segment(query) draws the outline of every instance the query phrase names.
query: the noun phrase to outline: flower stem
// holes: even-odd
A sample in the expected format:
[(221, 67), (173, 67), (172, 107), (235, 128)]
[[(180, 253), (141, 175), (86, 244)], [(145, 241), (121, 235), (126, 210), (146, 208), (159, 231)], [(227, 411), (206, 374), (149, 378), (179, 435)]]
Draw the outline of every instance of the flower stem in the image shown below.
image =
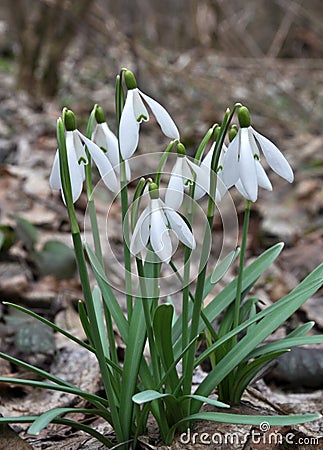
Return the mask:
[[(246, 207), (244, 217), (244, 221), (242, 238), (239, 265), (239, 270), (237, 280), (237, 285), (235, 303), (233, 328), (236, 328), (239, 324), (239, 318), (241, 299), (241, 295), (243, 276), (244, 263), (245, 259), (245, 255), (247, 240), (251, 204), (250, 200), (246, 200)], [(237, 338), (235, 336), (235, 341)]]

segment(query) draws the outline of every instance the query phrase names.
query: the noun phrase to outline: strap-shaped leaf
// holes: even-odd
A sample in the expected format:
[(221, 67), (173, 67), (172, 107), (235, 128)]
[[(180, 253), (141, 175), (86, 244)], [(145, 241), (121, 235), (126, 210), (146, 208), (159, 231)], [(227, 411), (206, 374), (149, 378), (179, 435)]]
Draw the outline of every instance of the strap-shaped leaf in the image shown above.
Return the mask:
[[(242, 291), (247, 292), (260, 276), (272, 263), (279, 255), (283, 247), (283, 243), (278, 243), (263, 253), (254, 261), (248, 266), (244, 270), (242, 286)], [(234, 279), (204, 308), (203, 312), (211, 323), (215, 320), (218, 315), (234, 301), (236, 293), (236, 289), (237, 279)], [(182, 319), (181, 314), (173, 327), (173, 343), (176, 342), (174, 350), (175, 356), (181, 349), (181, 342), (180, 338), (181, 334)], [(206, 297), (215, 285), (210, 282), (210, 277), (208, 277), (205, 284), (203, 297)], [(199, 333), (201, 333), (205, 326), (202, 320), (199, 327)], [(189, 318), (191, 318), (193, 306), (190, 303)]]
[[(157, 349), (165, 372), (167, 372), (174, 362), (174, 356), (172, 342), (172, 324), (174, 308), (171, 304), (163, 304), (158, 306), (155, 312), (153, 320), (153, 327)], [(176, 367), (173, 367), (166, 380), (166, 384), (168, 384), (172, 392), (174, 392), (179, 381), (176, 369)]]
[(96, 256), (87, 244), (85, 244), (85, 249), (87, 254), (93, 271), (102, 294), (103, 299), (113, 318), (117, 326), (121, 336), (124, 342), (127, 343), (128, 337), (128, 331), (129, 326), (124, 314), (107, 280), (103, 269), (101, 265)]
[(170, 444), (173, 440), (175, 431), (181, 423), (189, 422), (190, 421), (203, 420), (235, 424), (243, 424), (259, 426), (262, 423), (266, 422), (270, 426), (284, 426), (304, 423), (320, 419), (321, 415), (319, 414), (301, 414), (284, 416), (280, 415), (271, 416), (265, 415), (245, 415), (216, 412), (202, 412), (200, 413), (192, 414), (182, 419), (171, 428), (167, 436), (166, 444)]
[[(323, 264), (316, 269), (290, 293), (271, 306), (265, 317), (257, 323), (252, 333), (248, 333), (216, 366), (207, 376), (202, 382), (198, 388), (195, 394), (208, 396), (217, 385), (246, 357), (266, 338), (300, 307), (322, 284), (323, 274)], [(196, 403), (192, 410), (194, 413), (199, 410), (200, 404)]]

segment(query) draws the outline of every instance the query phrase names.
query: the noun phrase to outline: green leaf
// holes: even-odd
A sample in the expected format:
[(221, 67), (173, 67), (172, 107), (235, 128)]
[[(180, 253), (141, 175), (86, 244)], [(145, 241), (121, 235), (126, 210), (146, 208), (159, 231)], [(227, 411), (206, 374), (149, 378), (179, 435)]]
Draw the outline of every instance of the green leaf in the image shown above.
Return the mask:
[(103, 317), (103, 311), (100, 292), (97, 286), (95, 286), (92, 293), (93, 299), (94, 308), (99, 332), (103, 350), (106, 358), (109, 358), (109, 351), (108, 342), (105, 325)]
[(50, 423), (59, 416), (69, 413), (75, 413), (80, 412), (78, 413), (97, 415), (103, 417), (110, 422), (110, 414), (106, 411), (102, 411), (93, 409), (79, 408), (74, 408), (69, 407), (65, 408), (57, 408), (49, 410), (42, 414), (36, 419), (28, 430), (28, 434), (33, 435), (38, 435), (42, 429), (46, 427)]
[[(155, 312), (153, 320), (153, 327), (157, 349), (165, 372), (167, 372), (174, 362), (174, 356), (172, 342), (172, 324), (174, 308), (171, 304), (163, 304), (158, 306)], [(175, 366), (174, 366), (166, 380), (166, 384), (168, 384), (172, 392), (176, 389), (179, 380)]]
[[(9, 377), (0, 377), (0, 383), (9, 383), (24, 386), (36, 387), (46, 389), (63, 392), (70, 393), (85, 399), (86, 400), (95, 405), (99, 404), (104, 405), (108, 404), (107, 400), (95, 394), (90, 393), (82, 390), (76, 387), (71, 385), (67, 385), (57, 384), (45, 382), (26, 379), (13, 378)], [(39, 373), (40, 371), (36, 370), (37, 368), (33, 367), (33, 372)], [(3, 359), (8, 359), (7, 357)]]
[(32, 258), (37, 267), (38, 273), (42, 276), (53, 274), (57, 280), (69, 279), (74, 276), (76, 269), (76, 263), (74, 251), (62, 242), (52, 240), (46, 242), (41, 251), (35, 252), (32, 253)]
[(230, 405), (227, 404), (217, 400), (212, 399), (211, 398), (193, 394), (191, 395), (186, 395), (181, 397), (180, 400), (187, 398), (191, 398), (195, 400), (197, 400), (210, 405), (222, 408), (230, 408)]
[(146, 339), (146, 325), (143, 310), (142, 299), (136, 298), (134, 304), (133, 311), (129, 328), (129, 335), (124, 358), (123, 373), (120, 395), (120, 419), (122, 428), (125, 436), (129, 436), (131, 427), (133, 423), (133, 406), (132, 398), (136, 390), (140, 365), (143, 358), (143, 351)]
[(310, 321), (308, 322), (303, 324), (297, 328), (295, 329), (290, 333), (289, 333), (287, 337), (289, 338), (294, 337), (298, 337), (306, 335), (313, 327), (315, 324), (315, 322), (314, 321)]
[(233, 402), (237, 403), (240, 402), (242, 394), (248, 385), (261, 370), (271, 361), (275, 359), (279, 356), (289, 351), (285, 349), (285, 350), (274, 352), (261, 356), (250, 363), (239, 368), (235, 375), (234, 382), (232, 397)]
[[(266, 338), (300, 307), (322, 284), (323, 272), (323, 264), (316, 269), (291, 292), (267, 309), (267, 313), (265, 317), (257, 323), (252, 332), (248, 334), (238, 342), (235, 346), (215, 367), (202, 382), (195, 393), (201, 395), (208, 396), (217, 385), (245, 358)], [(198, 404), (192, 410), (192, 412), (197, 412)]]
[[(283, 244), (279, 243), (267, 250), (248, 266), (244, 270), (242, 286), (242, 291), (247, 292), (259, 277), (271, 264), (278, 256), (283, 248)], [(215, 320), (218, 315), (234, 301), (236, 293), (237, 278), (236, 278), (231, 282), (204, 308), (203, 312), (211, 323)], [(173, 328), (173, 343), (177, 342), (174, 349), (175, 356), (181, 349), (181, 340), (179, 339), (181, 335), (181, 324), (182, 318), (181, 314)], [(208, 295), (215, 284), (210, 283), (210, 276), (206, 281), (203, 294), (204, 298)], [(201, 333), (205, 327), (203, 321), (201, 321), (198, 332)], [(192, 306), (190, 303), (189, 320), (192, 315)]]
[(140, 405), (143, 404), (148, 403), (152, 401), (171, 396), (171, 394), (160, 393), (160, 392), (153, 390), (148, 390), (150, 389), (143, 391), (133, 395), (132, 400), (135, 403)]
[(301, 336), (292, 337), (288, 336), (278, 341), (267, 344), (261, 345), (263, 346), (258, 347), (248, 355), (248, 359), (249, 358), (257, 357), (268, 353), (269, 352), (278, 351), (291, 348), (297, 346), (313, 344), (319, 344), (323, 343), (323, 335)]
[(96, 256), (87, 244), (85, 244), (85, 249), (89, 259), (90, 263), (98, 284), (104, 301), (108, 309), (116, 324), (122, 339), (127, 345), (128, 338), (129, 326), (124, 314), (107, 280), (103, 269), (101, 265)]
[(235, 248), (237, 249), (233, 250), (227, 255), (223, 258), (223, 260), (218, 263), (212, 272), (210, 276), (210, 283), (214, 285), (219, 282), (224, 275), (233, 263), (239, 254), (240, 252), (240, 248)]
[(260, 416), (254, 415), (244, 415), (216, 412), (202, 412), (187, 416), (176, 423), (170, 430), (167, 437), (167, 445), (172, 442), (176, 428), (182, 423), (190, 421), (202, 420), (234, 424), (243, 424), (259, 426), (265, 422), (270, 426), (284, 426), (304, 423), (320, 419), (322, 415), (318, 414), (302, 414), (283, 416), (277, 416), (279, 415), (271, 416), (266, 415)]
[[(68, 427), (83, 431), (87, 433), (95, 438), (109, 448), (112, 448), (114, 445), (111, 441), (100, 433), (89, 426), (82, 424), (84, 423), (74, 421), (69, 419), (61, 418), (55, 418), (52, 422), (56, 423), (68, 426)], [(7, 424), (27, 423), (31, 423), (38, 419), (38, 416), (15, 416), (13, 417), (0, 417), (0, 424), (6, 423)]]

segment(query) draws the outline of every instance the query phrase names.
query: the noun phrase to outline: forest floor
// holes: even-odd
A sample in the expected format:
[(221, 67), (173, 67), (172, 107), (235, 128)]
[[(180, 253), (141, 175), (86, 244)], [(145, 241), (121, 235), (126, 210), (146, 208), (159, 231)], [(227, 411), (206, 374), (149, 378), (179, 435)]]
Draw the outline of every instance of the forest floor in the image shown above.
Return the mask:
[[(285, 247), (280, 257), (258, 282), (255, 293), (267, 306), (289, 292), (323, 260), (323, 139), (321, 131), (323, 114), (323, 60), (265, 60), (227, 58), (208, 51), (192, 50), (177, 57), (161, 50), (156, 61), (147, 50), (139, 49), (140, 64), (128, 55), (117, 67), (113, 67), (114, 59), (105, 63), (111, 70), (106, 74), (94, 55), (74, 62), (72, 57), (66, 62), (59, 99), (45, 103), (15, 90), (13, 66), (0, 66), (0, 225), (9, 249), (0, 252), (0, 300), (11, 302), (30, 308), (81, 338), (85, 339), (76, 310), (77, 300), (83, 296), (68, 250), (66, 254), (67, 267), (40, 257), (47, 241), (54, 239), (71, 246), (67, 215), (59, 193), (51, 191), (48, 180), (56, 147), (55, 126), (62, 107), (66, 105), (74, 110), (79, 120), (79, 126), (84, 132), (87, 116), (95, 102), (103, 106), (114, 131), (114, 78), (120, 67), (127, 65), (137, 73), (139, 87), (165, 105), (178, 125), (188, 151), (191, 155), (212, 123), (221, 122), (224, 111), (238, 100), (250, 108), (255, 128), (276, 143), (290, 162), (295, 172), (295, 182), (291, 185), (271, 173), (273, 192), (262, 191), (252, 209), (247, 262), (276, 242), (285, 241)], [(97, 392), (101, 386), (98, 368), (90, 355), (61, 336), (51, 333), (1, 303), (0, 308), (0, 327), (1, 351), (35, 364), (92, 392)], [(291, 357), (251, 386), (237, 410), (241, 412), (276, 413), (321, 412), (323, 396), (323, 346), (317, 346), (304, 352), (291, 352)], [(10, 429), (0, 426), (0, 449), (101, 449), (101, 445), (81, 432), (74, 432), (64, 425), (50, 425), (35, 438), (26, 434), (27, 425), (15, 425)], [(51, 408), (75, 405), (75, 398), (67, 394), (48, 392), (2, 384), (0, 388), (0, 412), (3, 416), (37, 414)], [(238, 443), (218, 443), (214, 449), (269, 449), (265, 440), (256, 444), (251, 440), (252, 427), (200, 423), (196, 429), (198, 433), (237, 433)], [(274, 336), (279, 339), (302, 322), (316, 320), (312, 333), (323, 332), (323, 293), (321, 289)], [(297, 436), (287, 448), (302, 449), (323, 448), (318, 440), (304, 440), (322, 436), (323, 422), (317, 421), (307, 425), (275, 429), (284, 436), (289, 432)], [(99, 191), (97, 203), (100, 223), (104, 232), (108, 212), (111, 234), (109, 238), (115, 254), (120, 248), (120, 210)], [(150, 122), (142, 127), (139, 154), (162, 151), (167, 144), (157, 127)], [(171, 447), (160, 445), (153, 423), (149, 434), (141, 439), (142, 448), (199, 449), (206, 445), (191, 439), (185, 442), (179, 436)], [(27, 377), (26, 371), (0, 359), (0, 371), (3, 376)], [(84, 192), (77, 204), (77, 213), (82, 225), (86, 209), (86, 198)], [(232, 190), (238, 218), (242, 224), (244, 203)], [(112, 432), (102, 422), (91, 424), (102, 432)], [(286, 443), (278, 443), (269, 448), (286, 448)], [(117, 270), (113, 275), (117, 289), (119, 274)], [(60, 279), (63, 271), (70, 272), (67, 279)], [(149, 160), (145, 169), (147, 174), (152, 168)], [(74, 419), (83, 420), (82, 414), (75, 414)], [(30, 228), (22, 218), (35, 227)], [(225, 281), (233, 276), (229, 273)]]

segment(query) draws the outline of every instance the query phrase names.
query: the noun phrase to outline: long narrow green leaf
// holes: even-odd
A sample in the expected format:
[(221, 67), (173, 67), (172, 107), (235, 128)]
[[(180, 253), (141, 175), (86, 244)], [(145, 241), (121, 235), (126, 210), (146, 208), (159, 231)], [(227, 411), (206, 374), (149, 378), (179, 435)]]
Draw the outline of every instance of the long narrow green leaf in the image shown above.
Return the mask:
[(129, 335), (125, 355), (123, 369), (123, 375), (121, 384), (120, 401), (120, 415), (121, 425), (126, 439), (130, 434), (131, 427), (133, 423), (133, 406), (132, 397), (135, 392), (138, 379), (139, 368), (143, 357), (143, 351), (146, 339), (146, 331), (144, 314), (143, 312), (142, 299), (136, 297), (134, 305), (133, 311), (129, 328)]
[(82, 390), (76, 387), (72, 387), (39, 381), (24, 379), (5, 377), (0, 377), (0, 382), (25, 386), (38, 387), (44, 389), (52, 390), (69, 393), (83, 398), (96, 405), (99, 404), (108, 406), (107, 400), (95, 394), (90, 393)]
[(42, 429), (46, 427), (50, 423), (59, 416), (64, 415), (68, 413), (81, 413), (95, 415), (100, 416), (104, 418), (109, 422), (111, 421), (110, 414), (106, 411), (98, 410), (94, 409), (78, 408), (66, 407), (68, 408), (56, 408), (49, 410), (37, 417), (37, 418), (29, 428), (28, 430), (28, 434), (33, 435), (38, 435)]
[(8, 361), (13, 364), (23, 368), (33, 373), (37, 374), (41, 377), (49, 380), (55, 383), (60, 386), (64, 386), (72, 388), (76, 388), (74, 385), (46, 371), (36, 367), (19, 359), (13, 357), (2, 352), (0, 352), (0, 358), (4, 359)]
[(120, 334), (124, 342), (127, 343), (128, 338), (129, 326), (124, 314), (107, 280), (103, 269), (96, 256), (87, 244), (85, 244), (85, 249), (87, 254), (93, 271), (97, 281), (102, 294), (103, 299), (113, 318), (118, 328)]
[[(68, 426), (75, 429), (83, 431), (92, 436), (102, 443), (108, 447), (106, 448), (112, 448), (114, 445), (110, 440), (94, 429), (80, 422), (77, 422), (69, 419), (61, 418), (53, 419), (53, 423), (56, 423)], [(13, 417), (0, 417), (0, 424), (4, 423), (7, 424), (14, 424), (21, 423), (25, 424), (27, 423), (31, 423), (36, 420), (37, 420), (38, 416), (15, 416)]]
[(271, 416), (265, 415), (261, 416), (257, 415), (244, 415), (216, 412), (203, 412), (199, 413), (196, 413), (182, 419), (171, 428), (167, 438), (167, 445), (172, 442), (176, 428), (182, 423), (191, 421), (202, 420), (235, 424), (243, 424), (259, 426), (262, 423), (266, 422), (270, 426), (284, 426), (304, 423), (320, 419), (322, 415), (318, 414), (303, 414), (283, 416), (277, 416), (279, 415)]
[[(272, 306), (276, 306), (275, 310), (268, 314), (257, 324), (252, 333), (248, 333), (216, 366), (207, 376), (198, 387), (196, 394), (201, 395), (208, 396), (217, 385), (246, 357), (266, 338), (300, 307), (322, 284), (323, 274), (323, 264), (316, 269), (289, 294), (278, 301)], [(200, 405), (196, 403), (192, 409), (193, 414), (199, 410)]]
[(240, 252), (240, 248), (237, 247), (235, 250), (233, 250), (226, 255), (215, 267), (212, 272), (209, 280), (211, 285), (214, 285), (218, 283), (222, 278), (236, 259)]
[[(278, 256), (283, 248), (283, 244), (279, 243), (267, 250), (248, 266), (245, 268), (242, 285), (242, 290), (247, 292), (260, 276), (272, 263)], [(236, 286), (237, 280), (236, 278), (231, 282), (204, 308), (203, 312), (211, 323), (215, 320), (218, 315), (234, 301), (236, 293)], [(176, 343), (174, 349), (175, 356), (180, 351), (181, 347), (180, 334), (181, 336), (181, 314), (173, 328), (173, 343)], [(210, 282), (209, 277), (206, 281), (204, 289), (204, 297), (210, 293), (214, 285)], [(203, 332), (204, 326), (202, 321), (199, 327), (199, 333)], [(191, 318), (192, 310), (192, 305), (190, 305), (189, 318)]]
[(236, 372), (234, 379), (234, 383), (233, 390), (232, 394), (230, 393), (232, 400), (236, 403), (240, 402), (242, 394), (246, 388), (249, 384), (260, 371), (262, 369), (271, 361), (272, 361), (281, 355), (287, 352), (289, 350), (283, 350), (281, 351), (273, 352), (262, 356), (256, 359), (247, 365), (243, 365), (243, 367)]
[(109, 350), (108, 341), (106, 333), (106, 330), (103, 318), (103, 312), (101, 299), (100, 292), (97, 286), (95, 286), (92, 293), (93, 297), (94, 311), (95, 309), (96, 318), (100, 336), (103, 350), (106, 358), (109, 358)]
[(172, 322), (174, 309), (172, 305), (168, 304), (161, 304), (156, 309), (153, 320), (153, 326), (157, 350), (160, 356), (165, 372), (167, 372), (172, 365), (173, 367), (165, 381), (167, 385), (169, 385), (171, 392), (174, 392), (179, 381), (176, 369), (173, 365), (174, 361), (174, 356), (172, 342)]
[(298, 337), (306, 335), (313, 327), (315, 324), (315, 322), (314, 321), (310, 321), (308, 322), (303, 324), (297, 328), (295, 329), (290, 333), (289, 333), (287, 337), (289, 338), (294, 337)]
[(157, 391), (150, 389), (151, 390), (146, 390), (133, 395), (132, 400), (136, 404), (140, 405), (151, 402), (152, 401), (171, 396), (171, 394), (167, 393), (161, 393)]
[(323, 343), (323, 335), (314, 335), (310, 336), (288, 337), (282, 339), (278, 341), (267, 344), (261, 345), (263, 346), (258, 347), (248, 355), (248, 358), (252, 358), (260, 356), (274, 351), (278, 351), (291, 348), (297, 346), (313, 344), (319, 344)]

